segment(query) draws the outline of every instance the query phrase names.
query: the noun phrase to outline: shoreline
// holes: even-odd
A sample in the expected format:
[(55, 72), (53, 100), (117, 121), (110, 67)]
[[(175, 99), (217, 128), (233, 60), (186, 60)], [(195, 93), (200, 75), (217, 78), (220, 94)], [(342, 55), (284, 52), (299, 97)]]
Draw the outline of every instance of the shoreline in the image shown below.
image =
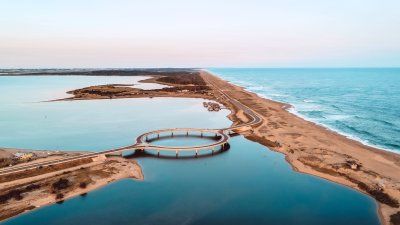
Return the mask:
[(289, 107), (285, 108), (287, 111), (295, 116), (312, 123), (316, 125), (324, 128), (329, 131), (333, 132), (338, 135), (340, 135), (350, 140), (352, 140), (360, 143), (363, 145), (382, 151), (393, 153), (399, 155), (400, 155), (400, 152), (392, 149), (388, 149), (382, 146), (371, 144), (366, 140), (364, 140), (348, 133), (341, 131), (340, 130), (323, 123), (315, 121), (313, 119), (301, 114), (296, 111), (292, 111), (295, 110), (295, 106), (294, 106), (289, 103), (281, 102), (277, 100), (261, 95), (246, 88), (244, 88), (244, 90), (256, 94), (258, 97), (279, 103), (283, 104), (287, 104), (288, 106)]
[[(274, 139), (279, 139), (278, 143), (284, 146), (269, 146), (264, 142), (263, 138), (267, 139), (263, 135), (270, 135), (268, 130), (260, 131), (260, 127), (254, 128), (255, 133), (248, 135), (243, 135), (248, 139), (259, 143), (267, 147), (273, 151), (279, 152), (285, 155), (285, 160), (290, 164), (294, 171), (319, 177), (334, 183), (346, 186), (364, 194), (366, 194), (374, 199), (377, 205), (378, 214), (382, 224), (390, 225), (390, 215), (399, 211), (398, 207), (391, 207), (381, 202), (372, 194), (374, 190), (371, 190), (371, 193), (359, 187), (365, 185), (365, 180), (358, 176), (353, 176), (351, 167), (344, 170), (340, 167), (338, 172), (330, 169), (325, 166), (321, 166), (324, 160), (319, 161), (318, 157), (310, 154), (310, 159), (301, 161), (291, 155), (305, 150), (303, 149), (296, 149), (287, 143), (293, 143), (296, 145), (295, 137), (290, 141), (282, 141), (277, 134), (272, 135)], [(260, 99), (264, 106), (270, 110), (282, 113), (285, 119), (294, 120), (311, 129), (317, 130), (322, 133), (316, 137), (323, 135), (323, 136), (332, 137), (343, 143), (359, 150), (363, 148), (367, 152), (359, 151), (357, 157), (350, 157), (357, 160), (356, 163), (360, 158), (377, 157), (381, 157), (385, 160), (389, 160), (395, 166), (400, 169), (400, 155), (392, 152), (387, 151), (377, 148), (368, 146), (356, 140), (351, 139), (326, 127), (307, 120), (286, 110), (288, 104), (264, 98), (252, 92), (247, 90), (243, 87), (233, 84), (207, 71), (203, 71), (204, 76), (209, 76), (213, 79), (218, 80), (226, 85), (225, 89), (235, 91), (237, 96), (245, 97), (247, 101), (250, 99)], [(388, 187), (381, 187), (383, 193), (389, 192), (396, 200), (400, 199), (400, 191), (398, 181), (400, 181), (400, 176), (393, 173), (393, 171), (400, 171), (393, 167), (384, 171), (391, 172), (395, 179), (385, 180)], [(373, 177), (379, 180), (385, 179), (385, 173), (374, 173), (374, 171), (369, 169), (365, 172), (371, 172)], [(261, 108), (261, 103), (250, 106), (245, 102), (241, 101), (245, 105), (257, 112), (257, 108)], [(346, 156), (346, 151), (340, 150), (334, 151)], [(358, 168), (353, 171), (356, 173), (361, 173)], [(268, 121), (269, 114), (266, 118), (263, 114), (264, 120)], [(370, 182), (366, 185), (374, 184), (376, 182)], [(360, 167), (366, 166), (361, 162)], [(301, 132), (297, 135), (305, 136)], [(301, 147), (307, 149), (307, 145)], [(314, 160), (318, 161), (317, 163), (311, 162)], [(282, 129), (282, 127), (278, 127), (277, 130)], [(336, 143), (329, 143), (334, 146)], [(285, 132), (277, 132), (281, 134)], [(240, 100), (241, 98), (234, 98)], [(230, 119), (235, 122), (231, 117)]]

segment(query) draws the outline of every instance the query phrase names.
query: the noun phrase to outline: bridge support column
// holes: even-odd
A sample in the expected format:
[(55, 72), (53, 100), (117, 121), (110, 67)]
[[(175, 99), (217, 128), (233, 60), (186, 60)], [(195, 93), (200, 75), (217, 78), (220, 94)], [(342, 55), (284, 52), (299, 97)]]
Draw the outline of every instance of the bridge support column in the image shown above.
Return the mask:
[(212, 156), (214, 153), (215, 148), (213, 146), (212, 148)]
[(197, 158), (198, 154), (198, 150), (195, 150), (195, 155)]
[(171, 137), (175, 136), (174, 135), (172, 131), (171, 133)]
[(157, 157), (161, 156), (160, 155), (160, 150), (157, 150)]
[(201, 132), (201, 137), (203, 137), (203, 132)]
[(157, 137), (158, 140), (160, 136), (158, 132)]
[(178, 155), (179, 151), (177, 149), (176, 151), (176, 157), (178, 157)]
[(148, 136), (146, 136), (146, 143), (148, 140)]
[(188, 130), (186, 133), (186, 136), (188, 136), (189, 132), (188, 134)]

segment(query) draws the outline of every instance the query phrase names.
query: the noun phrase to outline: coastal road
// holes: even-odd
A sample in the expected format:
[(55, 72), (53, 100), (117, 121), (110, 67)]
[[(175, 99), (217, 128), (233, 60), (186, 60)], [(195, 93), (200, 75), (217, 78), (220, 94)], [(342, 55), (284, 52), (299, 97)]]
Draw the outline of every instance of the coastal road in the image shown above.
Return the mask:
[(110, 154), (116, 152), (124, 151), (134, 149), (136, 149), (136, 145), (130, 145), (132, 146), (127, 146), (119, 148), (98, 152), (89, 153), (75, 156), (71, 156), (60, 159), (58, 159), (37, 163), (33, 163), (25, 165), (17, 166), (12, 166), (0, 169), (0, 175), (5, 174), (23, 171), (26, 170), (38, 168), (46, 166), (54, 165), (78, 160), (88, 158), (94, 158), (100, 155), (105, 154)]
[(223, 90), (218, 87), (214, 82), (205, 77), (202, 78), (205, 79), (207, 83), (212, 85), (214, 90), (216, 90), (228, 100), (230, 101), (230, 103), (240, 110), (242, 110), (246, 115), (250, 117), (250, 121), (246, 123), (237, 125), (222, 129), (223, 130), (232, 130), (232, 129), (244, 127), (257, 125), (263, 122), (262, 117), (257, 113), (252, 110), (248, 107), (244, 105), (240, 102), (237, 100), (233, 98), (227, 93)]
[[(230, 96), (225, 91), (220, 89), (213, 81), (203, 76), (203, 79), (209, 84), (218, 92), (223, 96), (233, 105), (238, 109), (243, 111), (250, 119), (248, 122), (226, 128), (216, 129), (181, 128), (176, 128), (161, 130), (151, 131), (138, 136), (135, 144), (119, 148), (106, 150), (104, 151), (89, 153), (76, 156), (72, 156), (54, 160), (20, 166), (13, 166), (1, 169), (0, 170), (0, 175), (18, 172), (59, 164), (87, 158), (94, 158), (101, 155), (117, 153), (129, 150), (144, 149), (151, 149), (161, 151), (182, 151), (195, 150), (212, 149), (215, 147), (222, 146), (229, 141), (229, 134), (232, 130), (257, 125), (263, 121), (260, 115)], [(176, 131), (192, 132), (194, 131), (208, 133), (213, 133), (220, 137), (216, 142), (209, 144), (197, 146), (189, 146), (183, 147), (179, 146), (160, 146), (151, 144), (146, 141), (146, 137), (153, 134), (158, 134), (165, 132), (172, 132)]]

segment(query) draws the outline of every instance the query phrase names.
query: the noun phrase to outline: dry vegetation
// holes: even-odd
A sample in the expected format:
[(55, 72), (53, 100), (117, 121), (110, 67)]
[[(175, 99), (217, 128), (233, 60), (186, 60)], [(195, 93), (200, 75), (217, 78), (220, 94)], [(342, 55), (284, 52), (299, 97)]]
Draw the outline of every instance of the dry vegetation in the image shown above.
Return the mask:
[(197, 73), (187, 74), (180, 74), (174, 75), (164, 76), (157, 78), (156, 79), (157, 82), (162, 83), (176, 85), (190, 85), (205, 86), (206, 84), (202, 77), (196, 72)]
[(35, 169), (28, 170), (24, 171), (1, 175), (0, 176), (0, 184), (12, 181), (21, 179), (40, 175), (48, 173), (54, 172), (73, 167), (86, 164), (92, 162), (92, 158), (86, 158), (84, 159), (80, 159), (66, 163), (58, 164), (42, 167), (41, 166)]
[(118, 84), (100, 85), (87, 87), (70, 91), (67, 93), (75, 95), (73, 97), (60, 100), (74, 100), (97, 99), (131, 98), (154, 97), (189, 97), (210, 99), (211, 91), (202, 78), (197, 72), (190, 72), (192, 73), (176, 74), (168, 74), (158, 75), (146, 80), (139, 81), (145, 83), (156, 83), (170, 86), (160, 89), (156, 89), (146, 90), (130, 87), (132, 85), (122, 84)]

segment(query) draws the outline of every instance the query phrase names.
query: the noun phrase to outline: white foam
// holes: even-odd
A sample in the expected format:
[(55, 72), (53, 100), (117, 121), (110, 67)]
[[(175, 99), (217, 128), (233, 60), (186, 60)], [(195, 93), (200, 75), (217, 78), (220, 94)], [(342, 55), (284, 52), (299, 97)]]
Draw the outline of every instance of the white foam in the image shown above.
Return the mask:
[(340, 121), (346, 120), (353, 117), (349, 115), (343, 115), (337, 114), (339, 115), (326, 115), (324, 116), (327, 120)]
[(249, 87), (249, 90), (260, 91), (260, 90), (264, 90), (265, 88), (262, 86), (252, 86), (254, 87)]

